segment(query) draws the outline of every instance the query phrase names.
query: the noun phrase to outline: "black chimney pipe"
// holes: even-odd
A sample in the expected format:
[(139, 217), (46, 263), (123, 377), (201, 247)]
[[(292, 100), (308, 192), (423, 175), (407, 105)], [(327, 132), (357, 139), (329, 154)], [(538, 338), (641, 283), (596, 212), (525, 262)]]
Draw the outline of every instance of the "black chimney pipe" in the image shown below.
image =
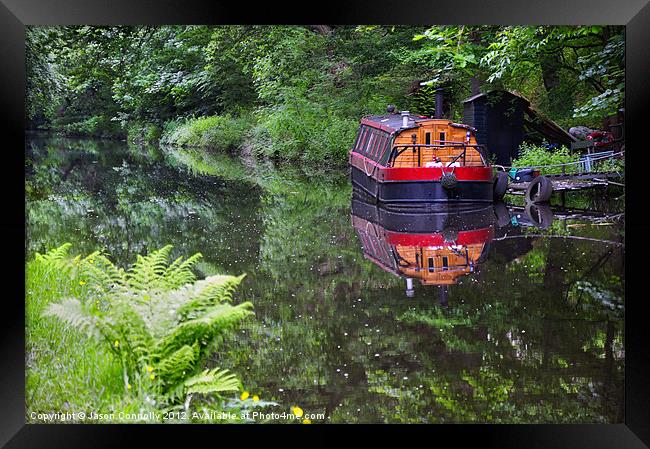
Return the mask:
[(448, 307), (448, 286), (444, 285), (440, 286), (439, 285), (440, 295), (440, 305), (443, 307)]
[(435, 91), (435, 119), (442, 119), (443, 109), (443, 95), (442, 88), (437, 88)]

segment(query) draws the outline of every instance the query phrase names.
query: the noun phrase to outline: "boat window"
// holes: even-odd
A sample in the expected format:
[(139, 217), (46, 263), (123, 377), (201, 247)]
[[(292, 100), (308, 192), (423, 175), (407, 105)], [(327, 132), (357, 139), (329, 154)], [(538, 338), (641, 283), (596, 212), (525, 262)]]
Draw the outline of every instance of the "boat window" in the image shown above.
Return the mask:
[(378, 151), (377, 155), (378, 159), (383, 159), (385, 153), (386, 154), (390, 150), (389, 145), (390, 147), (390, 138), (391, 140), (390, 134), (386, 133), (387, 132), (382, 132), (382, 139), (381, 146)]
[(355, 151), (364, 155), (376, 161), (382, 159), (390, 144), (391, 137), (389, 133), (375, 128), (363, 125), (360, 128), (354, 147)]
[(370, 131), (367, 143), (365, 146), (365, 151), (368, 155), (369, 154), (371, 153), (372, 146), (375, 142), (375, 136), (374, 132)]
[(373, 154), (375, 157), (375, 159), (377, 159), (381, 153), (385, 143), (385, 137), (383, 132), (379, 132), (377, 138), (377, 142), (375, 150), (374, 148)]
[(425, 143), (426, 145), (430, 145), (431, 143), (431, 134), (430, 132), (426, 132), (425, 135)]
[(447, 256), (443, 256), (442, 259), (442, 265), (443, 269), (448, 269), (448, 258)]
[(364, 131), (364, 136), (363, 140), (361, 144), (361, 148), (360, 148), (362, 152), (365, 152), (367, 144), (371, 134), (371, 128), (367, 127), (366, 127)]
[(445, 145), (445, 132), (440, 132), (439, 135), (440, 145), (443, 146)]
[(372, 145), (369, 149), (372, 156), (374, 160), (374, 158), (376, 154), (376, 150), (378, 146), (381, 136), (379, 132), (375, 130), (373, 130), (374, 139)]
[(364, 126), (363, 132), (360, 141), (358, 150), (361, 153), (365, 152), (366, 143), (368, 138), (369, 130), (368, 128)]
[(392, 139), (390, 134), (386, 134), (385, 136), (386, 140), (385, 144), (379, 159), (382, 163), (382, 164), (386, 164), (388, 161), (392, 148)]
[(384, 153), (387, 141), (387, 133), (383, 131), (377, 130), (376, 133), (376, 139), (375, 144), (372, 149), (373, 159), (378, 161)]
[(354, 150), (358, 150), (361, 139), (364, 132), (365, 127), (361, 126), (357, 134), (353, 148)]
[(376, 149), (377, 148), (380, 138), (380, 134), (375, 130), (373, 130), (373, 140), (372, 144), (368, 149), (371, 156), (374, 160)]
[(355, 142), (353, 149), (358, 150), (360, 147), (360, 143), (362, 139), (364, 131), (364, 127), (362, 125), (359, 129)]
[(428, 265), (429, 271), (434, 271), (434, 261), (433, 257), (429, 257), (428, 260)]

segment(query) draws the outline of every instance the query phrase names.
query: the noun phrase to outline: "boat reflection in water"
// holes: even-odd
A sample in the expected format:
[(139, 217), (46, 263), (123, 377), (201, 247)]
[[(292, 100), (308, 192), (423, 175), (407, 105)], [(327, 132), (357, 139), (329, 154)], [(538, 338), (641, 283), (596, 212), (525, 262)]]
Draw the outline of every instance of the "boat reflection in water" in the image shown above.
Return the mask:
[(351, 220), (362, 245), (364, 256), (383, 269), (405, 279), (407, 297), (413, 297), (415, 293), (414, 281), (418, 280), (424, 286), (439, 286), (441, 305), (446, 306), (448, 302), (448, 287), (457, 283), (462, 277), (478, 271), (480, 264), (486, 260), (491, 243), (495, 237), (516, 231), (521, 225), (547, 227), (552, 219), (552, 212), (544, 210), (540, 213), (539, 207), (524, 214), (510, 211), (504, 204), (488, 205), (439, 206), (427, 204), (416, 204), (398, 207), (378, 206), (361, 193), (355, 190), (352, 201)]

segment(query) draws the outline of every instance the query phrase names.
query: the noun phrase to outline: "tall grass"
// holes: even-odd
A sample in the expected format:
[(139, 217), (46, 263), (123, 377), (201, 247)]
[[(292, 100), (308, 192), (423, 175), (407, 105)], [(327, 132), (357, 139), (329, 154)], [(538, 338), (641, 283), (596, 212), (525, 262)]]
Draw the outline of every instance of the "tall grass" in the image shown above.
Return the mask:
[[(161, 422), (165, 413), (207, 411), (214, 413), (226, 410), (234, 414), (249, 407), (270, 406), (276, 403), (233, 398), (234, 393), (242, 387), (240, 381), (225, 369), (204, 369), (205, 355), (217, 349), (221, 336), (249, 314), (250, 303), (231, 305), (232, 293), (243, 277), (215, 276), (197, 281), (191, 267), (202, 257), (198, 253), (184, 261), (180, 257), (170, 264), (167, 260), (171, 245), (142, 257), (126, 271), (118, 268), (97, 251), (84, 258), (68, 256), (69, 243), (42, 255), (38, 254), (26, 264), (26, 336), (27, 346), (26, 369), (26, 421), (31, 422), (47, 422), (43, 414), (85, 413), (86, 418), (96, 414), (111, 415), (110, 422), (134, 422), (126, 414), (147, 415), (139, 421)], [(66, 422), (70, 418), (57, 416), (49, 419)], [(84, 421), (83, 417), (76, 415), (72, 421)]]
[(350, 118), (341, 116), (319, 105), (305, 101), (299, 104), (285, 105), (260, 110), (257, 114), (257, 125), (254, 129), (250, 143), (255, 153), (268, 157), (289, 160), (295, 160), (341, 164), (346, 162), (346, 155), (354, 139), (358, 126), (357, 118)]
[(87, 293), (88, 287), (80, 284), (80, 280), (54, 265), (33, 259), (26, 264), (26, 396), (27, 422), (32, 421), (31, 412), (39, 413), (72, 411), (87, 412), (106, 409), (122, 389), (120, 378), (120, 367), (116, 360), (96, 342), (73, 330), (54, 318), (42, 316), (47, 305), (63, 297), (81, 296)]
[(550, 149), (544, 146), (540, 146), (527, 143), (522, 143), (519, 148), (519, 157), (512, 161), (512, 166), (517, 168), (536, 167), (544, 166), (539, 170), (544, 174), (553, 174), (566, 173), (576, 173), (580, 167), (577, 163), (579, 159), (579, 154), (575, 153), (570, 153), (566, 147), (561, 147), (557, 149)]
[[(512, 166), (517, 168), (536, 167), (540, 167), (541, 174), (558, 174), (563, 173), (570, 174), (582, 171), (582, 166), (578, 163), (580, 159), (580, 154), (575, 152), (570, 152), (570, 150), (563, 146), (559, 148), (551, 149), (543, 145), (541, 146), (528, 143), (522, 143), (519, 148), (519, 157), (512, 161)], [(618, 172), (624, 174), (625, 168), (624, 159), (610, 158), (597, 160), (592, 162), (592, 171), (605, 171)]]
[(79, 136), (109, 138), (123, 138), (126, 134), (124, 130), (120, 126), (119, 122), (113, 121), (110, 118), (100, 114), (101, 115), (93, 115), (77, 121), (76, 118), (64, 117), (58, 118), (52, 121), (51, 129), (67, 136)]
[(165, 130), (161, 142), (173, 145), (191, 147), (199, 147), (225, 151), (235, 150), (242, 147), (247, 132), (251, 126), (249, 117), (234, 117), (230, 115), (185, 119), (179, 122), (170, 122), (165, 125)]
[(161, 142), (180, 147), (192, 147), (228, 151), (248, 149), (257, 156), (277, 160), (322, 163), (329, 165), (345, 165), (347, 152), (354, 139), (358, 126), (358, 120), (338, 114), (330, 109), (305, 100), (285, 105), (261, 108), (253, 114), (245, 113), (236, 117), (229, 115), (187, 119), (181, 122), (167, 122)]

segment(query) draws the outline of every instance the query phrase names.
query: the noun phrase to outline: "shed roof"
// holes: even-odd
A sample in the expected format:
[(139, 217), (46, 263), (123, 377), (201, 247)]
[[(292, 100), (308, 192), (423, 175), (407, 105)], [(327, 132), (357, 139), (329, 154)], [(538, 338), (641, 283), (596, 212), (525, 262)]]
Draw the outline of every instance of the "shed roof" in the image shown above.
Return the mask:
[(502, 90), (494, 90), (489, 92), (481, 93), (477, 94), (462, 101), (464, 103), (472, 102), (480, 98), (488, 97), (488, 96), (497, 94), (498, 95), (502, 95), (504, 94), (516, 98), (527, 104), (531, 103), (526, 99), (520, 96), (508, 91)]
[(387, 114), (385, 115), (371, 115), (363, 118), (362, 123), (379, 128), (383, 130), (391, 133), (399, 130), (415, 128), (418, 122), (429, 120), (432, 118), (417, 115), (409, 114), (409, 126), (405, 128), (402, 125), (402, 118), (401, 114)]

